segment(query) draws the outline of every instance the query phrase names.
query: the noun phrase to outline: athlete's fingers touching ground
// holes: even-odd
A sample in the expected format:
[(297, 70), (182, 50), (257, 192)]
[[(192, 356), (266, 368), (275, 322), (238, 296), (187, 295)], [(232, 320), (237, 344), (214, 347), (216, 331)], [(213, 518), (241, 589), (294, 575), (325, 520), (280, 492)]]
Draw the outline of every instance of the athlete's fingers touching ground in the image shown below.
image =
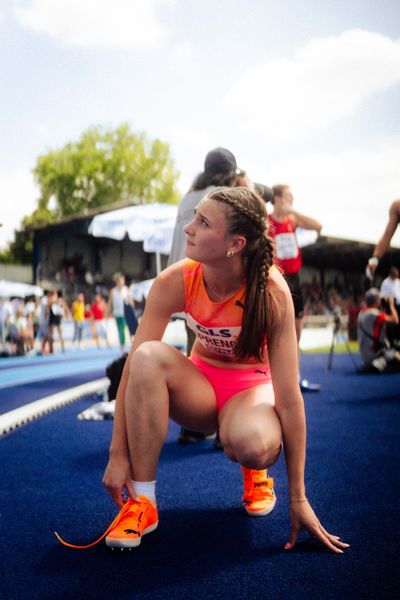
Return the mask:
[(350, 545), (341, 541), (339, 537), (329, 534), (320, 524), (320, 529), (321, 535), (320, 539), (324, 539), (329, 541), (329, 543), (337, 548), (341, 549), (345, 549), (350, 547)]
[(340, 537), (329, 533), (322, 525), (320, 525), (321, 529), (321, 530), (334, 544), (340, 546), (338, 547), (346, 548), (350, 547), (350, 544), (349, 544), (342, 542)]
[(339, 537), (331, 534), (323, 527), (306, 499), (299, 502), (292, 502), (291, 509), (291, 528), (290, 539), (284, 547), (285, 551), (293, 548), (297, 540), (299, 531), (304, 529), (331, 551), (338, 554), (342, 554), (344, 550), (348, 548), (349, 544), (342, 542)]
[(319, 523), (317, 527), (310, 529), (310, 533), (317, 539), (326, 547), (333, 552), (338, 554), (342, 554), (344, 549), (348, 548), (349, 544), (344, 543), (338, 540), (337, 536), (333, 536), (324, 529), (320, 523)]
[(299, 531), (299, 528), (292, 526), (291, 529), (289, 541), (285, 544), (284, 549), (287, 550), (293, 548), (296, 543)]

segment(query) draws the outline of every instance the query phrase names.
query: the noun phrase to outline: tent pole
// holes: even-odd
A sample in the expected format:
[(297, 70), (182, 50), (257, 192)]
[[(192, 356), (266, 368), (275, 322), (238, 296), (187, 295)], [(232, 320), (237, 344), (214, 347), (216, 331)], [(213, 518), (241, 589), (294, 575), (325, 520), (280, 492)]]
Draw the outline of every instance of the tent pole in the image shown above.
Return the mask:
[(161, 258), (160, 253), (157, 252), (156, 255), (156, 270), (157, 276), (161, 271)]

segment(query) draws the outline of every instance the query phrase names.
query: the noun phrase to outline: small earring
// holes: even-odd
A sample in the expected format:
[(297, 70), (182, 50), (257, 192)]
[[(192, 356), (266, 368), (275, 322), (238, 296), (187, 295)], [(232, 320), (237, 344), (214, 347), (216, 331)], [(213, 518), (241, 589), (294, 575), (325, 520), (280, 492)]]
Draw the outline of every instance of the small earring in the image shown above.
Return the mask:
[(234, 254), (232, 251), (227, 251), (226, 256), (228, 258), (232, 258)]

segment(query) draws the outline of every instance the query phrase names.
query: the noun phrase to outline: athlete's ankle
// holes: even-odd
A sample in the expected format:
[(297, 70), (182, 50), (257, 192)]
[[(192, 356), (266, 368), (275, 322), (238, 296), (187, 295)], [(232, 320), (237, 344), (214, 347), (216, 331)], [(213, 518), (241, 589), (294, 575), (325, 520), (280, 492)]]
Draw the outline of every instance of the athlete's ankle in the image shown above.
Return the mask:
[(139, 481), (131, 480), (132, 485), (136, 496), (144, 496), (148, 498), (154, 504), (156, 500), (156, 496), (155, 491), (156, 480), (152, 481)]

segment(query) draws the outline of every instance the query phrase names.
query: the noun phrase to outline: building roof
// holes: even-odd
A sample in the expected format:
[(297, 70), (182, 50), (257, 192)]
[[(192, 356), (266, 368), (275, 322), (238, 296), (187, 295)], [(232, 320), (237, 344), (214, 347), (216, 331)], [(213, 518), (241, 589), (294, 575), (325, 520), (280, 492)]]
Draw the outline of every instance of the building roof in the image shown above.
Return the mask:
[(133, 200), (128, 202), (116, 203), (93, 208), (87, 210), (81, 214), (77, 215), (73, 215), (66, 217), (60, 219), (54, 222), (42, 225), (37, 225), (27, 228), (32, 231), (41, 230), (84, 220), (92, 219), (96, 215), (115, 210), (129, 206), (143, 204), (137, 200)]
[[(322, 235), (317, 239), (316, 243), (302, 248), (303, 265), (319, 269), (331, 269), (346, 271), (359, 271), (364, 272), (368, 260), (372, 255), (375, 245), (370, 243), (327, 236)], [(392, 264), (400, 265), (400, 248), (390, 248), (380, 262), (380, 271), (388, 270)]]

